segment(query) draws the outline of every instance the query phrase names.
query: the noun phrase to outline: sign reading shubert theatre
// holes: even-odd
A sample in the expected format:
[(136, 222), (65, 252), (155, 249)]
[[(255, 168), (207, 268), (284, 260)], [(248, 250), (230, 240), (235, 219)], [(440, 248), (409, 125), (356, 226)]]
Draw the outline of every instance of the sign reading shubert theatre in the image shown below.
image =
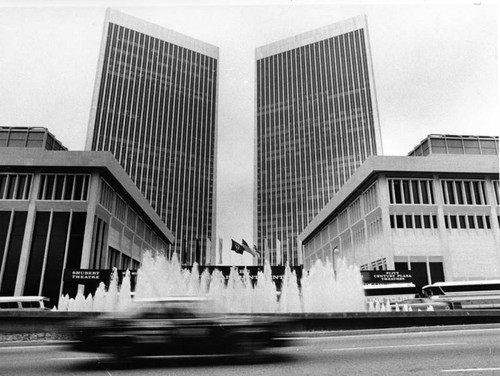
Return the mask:
[(380, 271), (361, 271), (363, 278), (363, 283), (376, 284), (399, 283), (413, 283), (413, 276), (411, 271), (403, 270), (404, 271), (388, 270), (382, 270)]
[[(65, 269), (64, 274), (64, 282), (73, 282), (81, 284), (96, 283), (101, 282), (109, 283), (112, 271), (108, 269)], [(125, 275), (126, 270), (118, 270), (118, 276), (120, 282)], [(138, 271), (132, 270), (130, 272), (131, 280), (134, 281)]]
[(103, 279), (101, 276), (101, 271), (99, 270), (66, 270), (65, 277), (64, 275), (64, 280), (68, 282), (70, 281), (75, 282), (82, 282), (90, 280), (94, 280), (99, 281)]

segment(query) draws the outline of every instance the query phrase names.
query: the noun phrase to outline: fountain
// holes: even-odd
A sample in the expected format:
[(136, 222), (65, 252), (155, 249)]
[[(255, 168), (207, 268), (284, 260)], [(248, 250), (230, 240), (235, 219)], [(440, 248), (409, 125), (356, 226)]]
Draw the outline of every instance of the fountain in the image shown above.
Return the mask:
[[(366, 307), (361, 274), (356, 266), (347, 266), (344, 260), (340, 262), (336, 273), (329, 260), (324, 263), (318, 259), (309, 272), (303, 274), (299, 288), (295, 272), (287, 267), (283, 276), (281, 291), (277, 292), (271, 273), (271, 269), (267, 263), (263, 271), (258, 273), (257, 282), (253, 285), (246, 269), (241, 278), (236, 268), (232, 268), (227, 280), (220, 270), (215, 269), (211, 274), (205, 269), (200, 275), (198, 266), (194, 265), (191, 271), (183, 269), (175, 257), (170, 260), (162, 255), (148, 252), (144, 255), (141, 268), (137, 271), (137, 282), (135, 288), (135, 298), (139, 299), (172, 296), (189, 296), (198, 297), (202, 296), (211, 298), (218, 307), (229, 313), (291, 313), (314, 312), (366, 312)], [(113, 272), (108, 290), (102, 282), (93, 295), (85, 297), (80, 291), (74, 299), (66, 295), (60, 298), (58, 311), (119, 311), (127, 308), (132, 301), (130, 287), (130, 274), (126, 275), (119, 287), (116, 272)]]

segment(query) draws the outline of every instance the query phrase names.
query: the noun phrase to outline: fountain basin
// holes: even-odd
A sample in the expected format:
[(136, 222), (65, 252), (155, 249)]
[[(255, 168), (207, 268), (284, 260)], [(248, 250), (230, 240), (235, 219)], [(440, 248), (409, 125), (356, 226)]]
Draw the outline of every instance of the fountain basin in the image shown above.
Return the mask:
[[(454, 310), (448, 311), (387, 312), (353, 312), (331, 313), (283, 313), (274, 315), (293, 321), (294, 325), (293, 330), (300, 336), (326, 331), (333, 335), (370, 329), (386, 329), (395, 331), (401, 328), (445, 327), (455, 325), (500, 324), (500, 310)], [(72, 340), (72, 335), (68, 328), (78, 320), (95, 318), (102, 314), (98, 312), (20, 311), (6, 311), (0, 311), (0, 341), (47, 340)], [(253, 314), (257, 316), (270, 314)]]

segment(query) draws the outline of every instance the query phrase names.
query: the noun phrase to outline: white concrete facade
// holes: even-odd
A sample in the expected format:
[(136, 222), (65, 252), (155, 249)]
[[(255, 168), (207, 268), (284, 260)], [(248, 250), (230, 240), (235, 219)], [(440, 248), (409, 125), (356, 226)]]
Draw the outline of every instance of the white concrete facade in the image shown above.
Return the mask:
[(433, 268), (442, 268), (444, 280), (450, 281), (500, 278), (500, 217), (499, 164), (498, 155), (433, 155), (426, 157), (370, 157), (300, 235), (304, 248), (304, 264), (307, 269), (316, 259), (333, 259), (336, 247), (335, 255), (345, 259), (350, 264), (355, 264), (365, 270), (384, 269), (390, 270), (420, 268), (414, 271), (422, 283), (430, 283), (440, 276), (431, 276), (436, 272)]

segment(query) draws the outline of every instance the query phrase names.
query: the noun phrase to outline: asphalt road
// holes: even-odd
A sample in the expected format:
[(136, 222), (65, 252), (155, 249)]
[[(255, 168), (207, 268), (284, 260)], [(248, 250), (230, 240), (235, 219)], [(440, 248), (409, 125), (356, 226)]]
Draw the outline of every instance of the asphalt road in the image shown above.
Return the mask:
[(281, 375), (285, 376), (300, 375), (473, 375), (500, 375), (500, 328), (482, 328), (464, 330), (421, 332), (392, 334), (388, 333), (363, 335), (297, 338), (295, 346), (273, 350), (265, 356), (249, 359), (232, 358), (210, 359), (179, 358), (173, 359), (145, 359), (127, 364), (117, 364), (106, 360), (103, 356), (67, 351), (65, 346), (49, 344), (4, 343), (0, 345), (0, 376), (47, 375), (197, 375), (240, 376)]

